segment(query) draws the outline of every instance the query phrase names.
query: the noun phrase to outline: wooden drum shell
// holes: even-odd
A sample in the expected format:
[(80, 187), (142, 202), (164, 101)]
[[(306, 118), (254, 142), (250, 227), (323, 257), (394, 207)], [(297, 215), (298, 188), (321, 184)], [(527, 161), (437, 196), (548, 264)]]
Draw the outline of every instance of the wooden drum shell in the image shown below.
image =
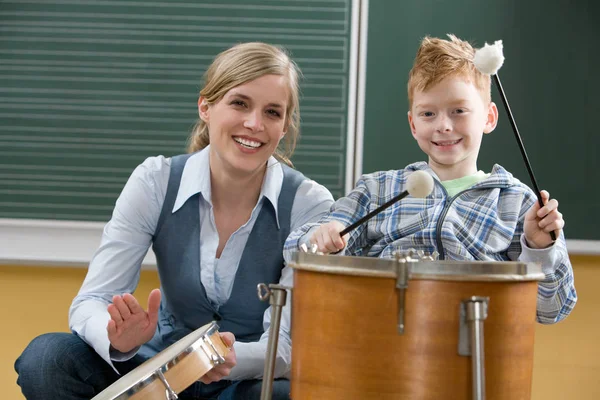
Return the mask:
[[(180, 393), (202, 377), (207, 372), (213, 367), (210, 361), (202, 350), (197, 350), (190, 352), (175, 365), (164, 372), (165, 378), (175, 393)], [(155, 379), (139, 391), (129, 396), (121, 396), (131, 400), (165, 400), (165, 387), (160, 380)], [(227, 349), (218, 332), (216, 332), (208, 337), (217, 348), (221, 354), (227, 354)]]
[(398, 303), (395, 278), (326, 273), (295, 268), (292, 302), (292, 399), (447, 399), (471, 399), (471, 357), (458, 355), (460, 307), (462, 301), (472, 296), (489, 296), (488, 316), (484, 323), (484, 341), (486, 392), (488, 400), (530, 399), (531, 389), (537, 292), (537, 282), (532, 280), (512, 281), (477, 281), (410, 279), (406, 291), (404, 336), (397, 333)]
[(174, 393), (180, 393), (199, 379), (214, 366), (214, 357), (225, 357), (230, 351), (218, 332), (218, 325), (214, 321), (197, 329), (148, 360), (115, 382), (96, 396), (91, 400), (166, 400), (166, 387), (159, 377), (159, 370), (163, 375), (165, 380)]

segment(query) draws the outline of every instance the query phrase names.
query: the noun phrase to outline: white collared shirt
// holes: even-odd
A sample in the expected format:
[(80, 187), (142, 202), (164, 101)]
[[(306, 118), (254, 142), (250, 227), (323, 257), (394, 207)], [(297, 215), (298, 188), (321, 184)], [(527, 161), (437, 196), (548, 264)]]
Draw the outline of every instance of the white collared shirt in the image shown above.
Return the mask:
[[(159, 156), (147, 159), (134, 170), (117, 201), (111, 220), (105, 226), (100, 247), (92, 258), (86, 278), (70, 309), (69, 316), (70, 328), (78, 334), (112, 365), (109, 342), (106, 328), (110, 317), (106, 309), (115, 294), (132, 293), (137, 286), (142, 261), (148, 251), (164, 203), (170, 170), (170, 158)], [(209, 300), (216, 308), (225, 303), (230, 296), (239, 262), (250, 233), (264, 202), (269, 200), (277, 213), (278, 200), (283, 180), (283, 171), (276, 158), (270, 157), (258, 201), (248, 221), (230, 236), (218, 260), (215, 256), (219, 240), (212, 211), (209, 159), (209, 147), (189, 157), (183, 172), (173, 211), (181, 207), (190, 196), (200, 192), (199, 211), (202, 225), (200, 237), (201, 279)], [(311, 180), (304, 180), (298, 188), (291, 212), (291, 231), (306, 223), (315, 221), (326, 214), (333, 203), (333, 198), (327, 189)], [(234, 346), (238, 364), (227, 379), (234, 380), (258, 378), (262, 376), (267, 344), (271, 310), (270, 306), (263, 315), (265, 332), (258, 342), (248, 343), (236, 342)], [(290, 311), (291, 298), (282, 312), (276, 376), (287, 376), (291, 367)], [(292, 268), (287, 266), (282, 270), (281, 285), (292, 286)], [(137, 349), (127, 354), (113, 355), (113, 361), (123, 361), (133, 356)]]

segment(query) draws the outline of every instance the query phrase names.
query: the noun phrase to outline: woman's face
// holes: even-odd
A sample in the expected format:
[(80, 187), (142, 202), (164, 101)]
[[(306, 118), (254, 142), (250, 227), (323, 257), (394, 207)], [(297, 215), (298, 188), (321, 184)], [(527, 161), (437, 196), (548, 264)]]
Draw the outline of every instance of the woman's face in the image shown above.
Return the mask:
[(280, 141), (286, 133), (287, 109), (290, 96), (287, 80), (284, 76), (272, 75), (265, 75), (231, 89), (216, 103), (208, 104), (202, 96), (199, 100), (199, 110), (200, 118), (208, 125), (211, 148), (211, 171), (226, 171), (231, 174), (245, 176), (261, 172), (266, 165), (267, 160), (275, 151)]

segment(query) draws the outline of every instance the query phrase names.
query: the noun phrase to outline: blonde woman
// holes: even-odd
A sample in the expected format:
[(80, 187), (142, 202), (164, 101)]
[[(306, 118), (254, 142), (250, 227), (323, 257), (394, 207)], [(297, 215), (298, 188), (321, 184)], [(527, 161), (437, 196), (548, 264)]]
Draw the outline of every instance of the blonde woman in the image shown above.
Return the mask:
[[(291, 269), (283, 264), (282, 247), (289, 232), (324, 215), (333, 203), (332, 195), (325, 188), (288, 166), (297, 139), (299, 122), (298, 93), (298, 68), (282, 49), (263, 43), (245, 43), (234, 46), (218, 55), (205, 74), (205, 83), (198, 100), (199, 121), (190, 138), (189, 154), (168, 158), (161, 156), (149, 158), (135, 169), (117, 201), (112, 218), (105, 227), (101, 245), (91, 261), (86, 279), (70, 307), (69, 322), (74, 334), (50, 333), (34, 339), (15, 364), (19, 384), (27, 399), (90, 399), (124, 374), (194, 330), (213, 320), (217, 320), (224, 339), (233, 348), (223, 363), (179, 395), (183, 399), (259, 399), (267, 345), (270, 308), (255, 295), (257, 282), (291, 284)], [(291, 349), (289, 309), (284, 309), (275, 373), (274, 399), (288, 398)], [(161, 287), (151, 292), (148, 299), (148, 310), (144, 310), (132, 294), (137, 285), (142, 260), (151, 244), (156, 255)]]

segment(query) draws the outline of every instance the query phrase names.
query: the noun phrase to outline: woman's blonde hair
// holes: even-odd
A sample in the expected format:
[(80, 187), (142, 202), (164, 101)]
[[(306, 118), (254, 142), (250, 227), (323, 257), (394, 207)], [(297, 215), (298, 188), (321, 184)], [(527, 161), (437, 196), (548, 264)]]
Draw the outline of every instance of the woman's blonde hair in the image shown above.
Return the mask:
[(449, 34), (449, 40), (434, 38), (428, 36), (423, 39), (417, 52), (412, 69), (409, 74), (408, 88), (409, 110), (412, 106), (415, 90), (424, 91), (450, 76), (459, 76), (470, 82), (477, 88), (486, 104), (491, 103), (491, 81), (490, 76), (482, 73), (476, 68), (473, 62), (475, 51), (469, 42), (458, 39), (455, 35)]
[[(230, 90), (245, 83), (266, 75), (286, 76), (288, 82), (290, 97), (287, 105), (285, 125), (287, 129), (286, 135), (276, 150), (274, 156), (281, 162), (291, 165), (290, 159), (294, 151), (299, 133), (300, 116), (299, 111), (299, 86), (300, 70), (284, 49), (279, 47), (259, 42), (250, 42), (236, 45), (218, 54), (204, 75), (204, 86), (199, 95), (204, 97), (209, 104), (213, 104), (219, 101)], [(203, 120), (199, 119), (189, 137), (188, 152), (192, 153), (204, 148), (210, 143), (208, 127)]]

